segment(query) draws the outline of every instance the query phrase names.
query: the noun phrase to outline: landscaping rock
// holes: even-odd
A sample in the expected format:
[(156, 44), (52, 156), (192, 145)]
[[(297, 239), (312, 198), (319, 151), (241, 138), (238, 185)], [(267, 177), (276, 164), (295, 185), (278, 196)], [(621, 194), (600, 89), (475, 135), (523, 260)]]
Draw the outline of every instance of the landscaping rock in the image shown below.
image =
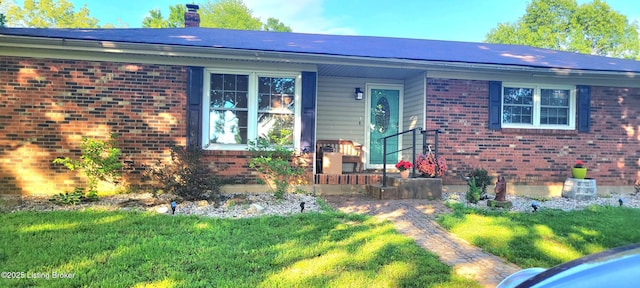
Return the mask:
[[(554, 197), (546, 199), (541, 199), (512, 195), (507, 195), (506, 200), (512, 203), (512, 207), (507, 209), (510, 211), (519, 212), (533, 212), (532, 206), (532, 201), (537, 201), (539, 205), (538, 211), (546, 209), (557, 209), (565, 211), (578, 210), (594, 205), (619, 207), (620, 205), (618, 201), (621, 197), (624, 198), (624, 207), (636, 208), (640, 208), (640, 194), (635, 195), (629, 194), (614, 194), (607, 197), (599, 197), (589, 200), (584, 200), (572, 199), (561, 197)], [(486, 202), (480, 202), (476, 204), (468, 203), (465, 198), (465, 192), (455, 192), (451, 193), (443, 193), (443, 201), (462, 203), (470, 207), (486, 209), (494, 209)]]
[(250, 205), (249, 211), (254, 213), (261, 214), (263, 213), (265, 208), (258, 204), (254, 204), (256, 203)]
[[(220, 198), (241, 201), (233, 204), (228, 201), (220, 206), (204, 201), (179, 201), (175, 215), (197, 215), (220, 218), (236, 218), (257, 217), (263, 215), (290, 215), (300, 211), (300, 203), (305, 202), (305, 212), (322, 212), (321, 208), (317, 203), (316, 196), (301, 194), (285, 194), (283, 199), (277, 199), (270, 193), (261, 193), (257, 194), (225, 194)], [(25, 210), (32, 211), (75, 210), (91, 209), (135, 211), (147, 211), (164, 214), (171, 213), (169, 204), (175, 196), (163, 193), (156, 198), (151, 193), (140, 193), (138, 194), (122, 194), (101, 197), (97, 202), (86, 203), (66, 206), (56, 205), (48, 201), (48, 197), (30, 196), (22, 196), (13, 202), (8, 212)], [(253, 208), (249, 203), (256, 204)]]

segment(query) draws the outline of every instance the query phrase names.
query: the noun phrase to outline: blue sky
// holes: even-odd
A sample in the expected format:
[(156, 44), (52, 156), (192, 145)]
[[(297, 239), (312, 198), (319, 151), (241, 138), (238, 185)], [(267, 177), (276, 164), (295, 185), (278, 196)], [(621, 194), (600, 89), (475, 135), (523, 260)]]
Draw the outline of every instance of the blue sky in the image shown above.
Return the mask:
[[(514, 22), (525, 13), (526, 6), (529, 0), (351, 0), (244, 0), (245, 4), (253, 11), (253, 15), (265, 20), (269, 17), (275, 17), (291, 27), (295, 32), (333, 34), (381, 36), (476, 42), (481, 42), (489, 30), (502, 22)], [(194, 0), (71, 0), (76, 9), (86, 4), (90, 10), (92, 16), (98, 18), (101, 24), (109, 23), (117, 25), (125, 22), (130, 28), (140, 27), (142, 20), (151, 9), (161, 9), (164, 16), (168, 15), (168, 7), (177, 4), (205, 1)], [(629, 20), (640, 22), (640, 0), (604, 0), (615, 10), (627, 16)], [(578, 0), (578, 3), (592, 2), (587, 0)], [(14, 1), (20, 5), (21, 1)]]

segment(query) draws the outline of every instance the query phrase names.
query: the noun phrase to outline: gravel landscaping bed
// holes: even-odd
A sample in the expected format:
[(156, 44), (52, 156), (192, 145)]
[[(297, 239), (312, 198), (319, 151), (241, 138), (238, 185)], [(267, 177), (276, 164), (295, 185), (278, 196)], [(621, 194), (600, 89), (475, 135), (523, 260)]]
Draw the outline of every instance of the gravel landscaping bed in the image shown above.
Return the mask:
[[(538, 204), (540, 209), (558, 209), (568, 211), (585, 208), (593, 205), (610, 206), (620, 206), (619, 199), (623, 198), (623, 207), (640, 208), (640, 193), (635, 195), (623, 194), (612, 195), (609, 197), (601, 197), (591, 200), (578, 200), (560, 197), (556, 197), (543, 199), (534, 199), (527, 197), (511, 195), (506, 195), (506, 200), (512, 202), (513, 206), (509, 211), (526, 212), (533, 212), (532, 203), (535, 200)], [(471, 207), (487, 209), (494, 209), (491, 207), (487, 206), (487, 200), (482, 200), (475, 204), (466, 202), (465, 193), (460, 192), (458, 193), (443, 193), (443, 200), (463, 203)], [(492, 194), (489, 199), (493, 199)]]
[[(219, 205), (206, 201), (184, 201), (177, 203), (175, 214), (180, 215), (197, 215), (224, 218), (237, 218), (254, 217), (264, 215), (281, 215), (286, 216), (302, 212), (300, 204), (304, 201), (304, 209), (302, 213), (309, 212), (321, 212), (322, 208), (318, 204), (315, 196), (302, 194), (285, 194), (284, 199), (277, 199), (270, 193), (260, 193), (258, 194), (223, 194), (223, 200)], [(44, 197), (23, 196), (13, 200), (4, 200), (2, 211), (12, 212), (25, 210), (32, 211), (75, 210), (89, 209), (147, 211), (165, 214), (172, 214), (171, 207), (172, 195), (160, 195), (156, 197), (149, 193), (142, 193), (138, 194), (123, 194), (101, 197), (99, 201), (75, 205), (56, 205)], [(507, 200), (512, 202), (513, 206), (509, 211), (526, 212), (534, 212), (531, 205), (534, 200), (539, 204), (539, 209), (560, 209), (566, 211), (585, 208), (592, 205), (613, 206), (620, 206), (619, 201), (620, 197), (624, 200), (623, 207), (640, 208), (640, 194), (634, 195), (613, 195), (609, 197), (602, 197), (592, 200), (577, 200), (559, 197), (543, 199), (534, 199), (526, 197), (511, 195), (507, 195)], [(464, 191), (456, 193), (443, 193), (443, 200), (463, 203), (471, 207), (486, 209), (503, 209), (489, 207), (485, 199), (476, 204), (466, 202)]]
[[(284, 199), (278, 199), (267, 193), (258, 194), (223, 194), (223, 200), (219, 205), (206, 201), (182, 201), (177, 203), (175, 214), (190, 215), (198, 215), (225, 218), (236, 218), (253, 217), (263, 215), (289, 215), (301, 212), (301, 203), (304, 202), (304, 212), (317, 212), (321, 210), (314, 196), (301, 194), (285, 194)], [(99, 201), (74, 205), (56, 205), (44, 197), (29, 197), (25, 196), (12, 200), (2, 200), (10, 207), (7, 211), (24, 211), (81, 210), (91, 208), (91, 209), (149, 211), (166, 214), (172, 214), (171, 203), (173, 195), (160, 195), (156, 197), (149, 193), (123, 194), (101, 197)]]

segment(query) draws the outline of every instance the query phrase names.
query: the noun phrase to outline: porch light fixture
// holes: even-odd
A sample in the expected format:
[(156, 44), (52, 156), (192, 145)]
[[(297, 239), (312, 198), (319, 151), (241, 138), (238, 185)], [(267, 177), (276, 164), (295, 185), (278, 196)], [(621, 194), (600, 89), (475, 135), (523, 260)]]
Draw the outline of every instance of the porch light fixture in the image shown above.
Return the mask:
[(355, 100), (362, 100), (364, 95), (363, 90), (362, 92), (361, 88), (355, 88), (354, 97), (355, 95)]

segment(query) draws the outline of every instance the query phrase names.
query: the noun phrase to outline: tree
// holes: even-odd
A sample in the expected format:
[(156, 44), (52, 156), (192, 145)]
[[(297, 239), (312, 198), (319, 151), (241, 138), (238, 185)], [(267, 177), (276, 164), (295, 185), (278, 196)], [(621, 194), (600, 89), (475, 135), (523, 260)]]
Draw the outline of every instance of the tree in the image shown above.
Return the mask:
[(170, 7), (170, 11), (168, 19), (167, 18), (168, 27), (172, 27), (176, 28), (180, 27), (184, 27), (184, 15), (186, 12), (186, 5), (176, 4), (178, 5), (175, 5)]
[(185, 6), (178, 4), (179, 5), (170, 6), (170, 13), (168, 19), (163, 19), (160, 9), (153, 9), (149, 11), (150, 15), (144, 18), (142, 23), (142, 27), (147, 28), (173, 28), (184, 27), (184, 14), (186, 10)]
[(90, 12), (86, 4), (79, 10), (75, 13), (73, 4), (65, 0), (25, 0), (23, 4), (23, 8), (16, 5), (10, 5), (7, 10), (7, 25), (15, 27), (28, 27), (45, 28), (49, 27), (62, 28), (93, 28), (98, 27), (98, 19), (89, 16)]
[(259, 30), (262, 28), (262, 24), (259, 18), (252, 17), (252, 11), (240, 0), (220, 0), (214, 3), (208, 1), (200, 7), (201, 14), (201, 26), (206, 27), (247, 30)]
[(292, 32), (291, 28), (287, 26), (278, 20), (278, 19), (270, 17), (264, 25), (263, 23), (263, 30), (267, 31), (284, 32)]
[(149, 11), (150, 16), (148, 16), (144, 18), (142, 23), (142, 27), (147, 28), (166, 28), (167, 22), (163, 18), (160, 10), (158, 9), (153, 9)]
[[(3, 28), (5, 26), (6, 18), (4, 13), (0, 13), (0, 28)], [(0, 1), (0, 10), (2, 10), (5, 5), (2, 5), (2, 1)]]
[(573, 40), (568, 44), (569, 50), (587, 54), (604, 55), (625, 58), (635, 58), (640, 52), (640, 46), (637, 23), (630, 24), (625, 16), (611, 9), (606, 3), (600, 0), (596, 0), (591, 3), (587, 3), (579, 6), (576, 14), (573, 19), (573, 27), (570, 36)]
[(500, 23), (486, 35), (485, 42), (491, 43), (514, 44), (523, 45), (597, 55), (625, 58), (634, 58), (640, 55), (640, 40), (638, 36), (638, 24), (630, 23), (625, 16), (611, 9), (606, 3), (599, 0), (579, 5), (573, 0), (534, 0), (526, 7), (526, 14), (515, 23)]
[[(252, 16), (252, 11), (246, 6), (242, 0), (218, 0), (214, 1), (208, 0), (203, 4), (199, 4), (200, 8), (199, 12), (201, 21), (200, 26), (202, 27), (232, 29), (249, 30), (259, 30), (285, 32), (292, 32), (291, 28), (287, 26), (275, 18), (270, 17), (266, 23), (262, 23), (259, 18)], [(155, 28), (180, 27), (184, 27), (184, 14), (187, 8), (183, 5), (170, 6), (170, 14), (168, 19), (164, 19), (159, 10), (150, 10), (149, 15), (143, 21), (142, 27)]]

